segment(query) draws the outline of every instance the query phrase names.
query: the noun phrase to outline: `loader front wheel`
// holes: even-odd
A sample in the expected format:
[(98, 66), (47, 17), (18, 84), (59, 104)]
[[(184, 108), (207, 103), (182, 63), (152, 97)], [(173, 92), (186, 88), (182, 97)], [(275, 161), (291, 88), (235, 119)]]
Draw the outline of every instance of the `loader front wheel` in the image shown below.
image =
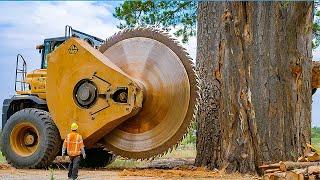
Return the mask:
[(91, 168), (101, 168), (105, 167), (110, 164), (114, 161), (116, 157), (112, 154), (102, 148), (95, 148), (91, 149), (87, 149), (86, 152), (86, 159), (82, 159), (80, 162), (80, 166), (82, 167)]
[(13, 114), (9, 119), (5, 125), (1, 137), (1, 149), (3, 154), (6, 158), (7, 162), (15, 167), (20, 168), (43, 168), (48, 166), (54, 159), (58, 153), (60, 149), (61, 145), (61, 138), (58, 130), (56, 126), (50, 116), (48, 112), (41, 110), (33, 108), (27, 108), (19, 111)]

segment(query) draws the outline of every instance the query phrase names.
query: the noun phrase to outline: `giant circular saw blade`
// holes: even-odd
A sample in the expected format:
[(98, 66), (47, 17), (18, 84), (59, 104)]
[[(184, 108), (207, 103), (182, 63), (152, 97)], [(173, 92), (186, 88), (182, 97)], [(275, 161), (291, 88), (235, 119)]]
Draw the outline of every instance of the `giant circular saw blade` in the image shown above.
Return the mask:
[(103, 138), (104, 145), (115, 154), (128, 158), (139, 159), (144, 159), (153, 157), (164, 153), (175, 145), (181, 140), (192, 120), (195, 110), (197, 94), (196, 77), (193, 65), (191, 59), (183, 48), (176, 43), (176, 41), (161, 31), (148, 28), (138, 28), (125, 30), (111, 37), (100, 47), (100, 51), (111, 61), (136, 81), (144, 90), (144, 99), (142, 108), (138, 114), (127, 120)]

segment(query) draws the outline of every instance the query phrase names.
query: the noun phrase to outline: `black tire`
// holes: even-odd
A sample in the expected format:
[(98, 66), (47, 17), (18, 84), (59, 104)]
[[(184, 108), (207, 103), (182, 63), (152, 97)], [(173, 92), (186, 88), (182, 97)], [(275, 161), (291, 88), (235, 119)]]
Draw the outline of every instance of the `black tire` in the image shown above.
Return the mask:
[(92, 149), (87, 149), (86, 152), (86, 159), (81, 159), (80, 164), (81, 167), (92, 168), (101, 168), (105, 167), (110, 164), (114, 161), (116, 157), (112, 154), (102, 148), (94, 148)]
[[(33, 108), (28, 108), (19, 111), (13, 114), (8, 120), (3, 129), (1, 137), (1, 149), (3, 154), (6, 158), (7, 162), (17, 168), (45, 168), (50, 165), (57, 155), (60, 150), (62, 142), (60, 136), (59, 131), (48, 112), (41, 110)], [(31, 154), (26, 156), (23, 156), (13, 149), (11, 143), (14, 143), (15, 139), (15, 136), (11, 137), (13, 138), (12, 142), (10, 138), (11, 134), (15, 127), (24, 126), (20, 124), (31, 124), (38, 133), (37, 140), (37, 144)]]

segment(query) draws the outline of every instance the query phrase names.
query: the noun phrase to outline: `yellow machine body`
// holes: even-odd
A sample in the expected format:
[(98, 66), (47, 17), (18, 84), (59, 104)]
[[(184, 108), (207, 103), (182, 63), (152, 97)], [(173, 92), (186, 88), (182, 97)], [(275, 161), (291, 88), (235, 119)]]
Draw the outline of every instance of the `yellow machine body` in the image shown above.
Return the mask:
[[(70, 125), (75, 121), (79, 126), (78, 132), (81, 133), (87, 145), (92, 145), (125, 120), (130, 117), (136, 114), (142, 106), (143, 94), (142, 90), (129, 76), (116, 66), (97, 50), (81, 39), (74, 38), (70, 38), (48, 56), (48, 66), (46, 82), (47, 82), (46, 91), (46, 98), (49, 110), (52, 116), (54, 121), (58, 128), (61, 136), (63, 140), (70, 131)], [(97, 91), (91, 96), (96, 96), (93, 105), (86, 107), (82, 107), (77, 102), (76, 86), (83, 81), (87, 81), (92, 83), (93, 89)], [(125, 103), (121, 102), (116, 102), (113, 96), (120, 90), (126, 90), (127, 99)], [(88, 87), (83, 87), (83, 96), (88, 96)]]
[[(25, 82), (29, 84), (30, 89), (23, 91), (18, 91), (17, 94), (32, 94), (47, 101), (49, 110), (52, 116), (54, 121), (58, 128), (63, 140), (70, 131), (70, 125), (75, 121), (79, 126), (79, 131), (83, 136), (84, 140), (89, 146), (92, 145), (125, 120), (137, 113), (142, 106), (143, 95), (142, 88), (137, 85), (129, 76), (116, 66), (98, 51), (81, 39), (71, 38), (63, 44), (48, 56), (48, 69), (41, 69), (35, 70), (27, 74)], [(74, 88), (81, 80), (87, 80), (92, 82), (97, 88), (97, 96), (95, 102), (92, 106), (84, 108), (78, 105), (75, 100)], [(116, 102), (112, 99), (112, 95), (120, 89), (127, 89), (127, 103)]]
[(36, 95), (40, 98), (45, 100), (46, 98), (46, 81), (47, 69), (38, 69), (31, 72), (26, 75), (25, 83), (27, 83), (28, 84), (30, 88), (26, 90), (22, 91), (17, 91), (17, 94), (25, 95), (26, 94), (32, 94)]
[(74, 37), (69, 38), (47, 55), (47, 69), (36, 70), (26, 75), (25, 82), (31, 86), (29, 90), (16, 92), (19, 94), (37, 96), (44, 100), (39, 108), (49, 112), (61, 138), (65, 139), (70, 130), (70, 125), (75, 122), (79, 125), (78, 132), (82, 135), (86, 147), (91, 148), (102, 147), (117, 155), (124, 157), (136, 159), (147, 159), (163, 154), (172, 148), (181, 140), (192, 120), (196, 109), (197, 90), (196, 77), (192, 61), (184, 49), (165, 33), (160, 31), (147, 28), (139, 28), (120, 32), (109, 38), (96, 49), (84, 40)]

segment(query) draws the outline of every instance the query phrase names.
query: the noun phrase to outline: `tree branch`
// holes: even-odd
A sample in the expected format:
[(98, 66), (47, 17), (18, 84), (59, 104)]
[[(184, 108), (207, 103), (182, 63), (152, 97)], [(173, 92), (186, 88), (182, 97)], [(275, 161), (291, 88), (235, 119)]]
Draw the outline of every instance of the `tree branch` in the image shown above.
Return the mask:
[(160, 23), (166, 21), (166, 20), (177, 12), (184, 8), (191, 3), (193, 2), (190, 1), (185, 2), (180, 4), (179, 5), (174, 11), (172, 11), (163, 17), (159, 22)]

